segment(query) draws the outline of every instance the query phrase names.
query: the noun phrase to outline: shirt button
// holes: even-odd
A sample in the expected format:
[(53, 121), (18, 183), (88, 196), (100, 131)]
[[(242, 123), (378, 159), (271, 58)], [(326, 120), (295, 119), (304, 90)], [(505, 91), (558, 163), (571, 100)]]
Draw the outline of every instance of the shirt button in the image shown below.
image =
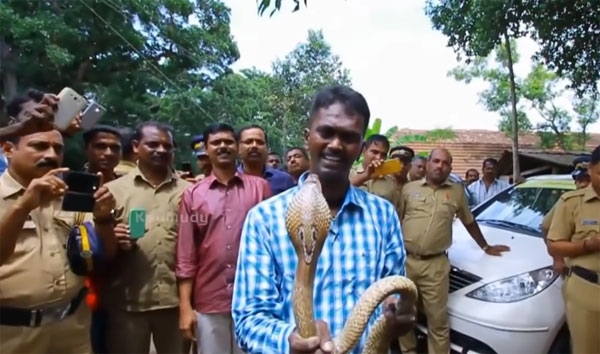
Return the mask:
[(226, 266), (229, 270), (230, 268), (231, 270), (232, 266), (231, 264), (227, 264)]
[(231, 229), (231, 227), (232, 226), (228, 225), (227, 224), (226, 229)]
[(228, 283), (227, 286), (227, 288), (231, 289), (233, 285), (232, 283)]
[(231, 245), (227, 245), (226, 248), (227, 250), (231, 250), (232, 246), (231, 248)]
[(227, 197), (230, 193), (228, 190), (226, 193)]

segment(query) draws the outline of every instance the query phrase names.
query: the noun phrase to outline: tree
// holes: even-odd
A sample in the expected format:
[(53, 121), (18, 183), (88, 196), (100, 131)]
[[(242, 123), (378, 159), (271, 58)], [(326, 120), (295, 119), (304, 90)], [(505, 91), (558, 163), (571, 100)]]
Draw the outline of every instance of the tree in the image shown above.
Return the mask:
[(306, 42), (300, 44), (282, 60), (276, 60), (273, 65), (274, 93), (270, 97), (273, 116), (276, 130), (281, 139), (280, 148), (284, 149), (289, 146), (302, 145), (303, 129), (305, 128), (311, 101), (316, 91), (322, 87), (337, 84), (351, 86), (350, 72), (344, 68), (340, 58), (332, 53), (331, 47), (326, 41), (321, 31), (310, 30)]
[(568, 78), (571, 82), (571, 87), (576, 90), (578, 96), (583, 97), (587, 94), (596, 95), (600, 78), (600, 6), (597, 1), (569, 0), (522, 0), (523, 6), (526, 10), (525, 23), (531, 27), (531, 36), (541, 46), (535, 60), (542, 60), (550, 70), (556, 71), (559, 76)]
[(581, 151), (586, 150), (586, 144), (589, 139), (589, 135), (587, 131), (588, 126), (597, 122), (600, 117), (600, 106), (599, 102), (596, 98), (589, 96), (577, 97), (573, 107), (576, 114), (576, 120), (580, 128), (579, 134), (576, 134), (576, 139)]
[(426, 13), (430, 18), (435, 29), (440, 31), (449, 38), (448, 46), (452, 47), (457, 54), (459, 60), (465, 55), (468, 64), (472, 57), (486, 57), (495, 49), (501, 45), (505, 46), (506, 60), (506, 68), (508, 72), (512, 128), (513, 179), (517, 180), (520, 174), (518, 152), (518, 130), (519, 118), (514, 70), (512, 40), (524, 36), (526, 33), (521, 25), (525, 11), (519, 1), (450, 0), (428, 0), (426, 4)]
[[(229, 30), (229, 9), (217, 0), (155, 0), (137, 1), (115, 0), (41, 1), (4, 0), (0, 4), (0, 18), (2, 77), (4, 98), (9, 99), (24, 88), (35, 87), (55, 93), (67, 86), (98, 100), (107, 108), (106, 122), (128, 124), (152, 118), (162, 104), (168, 106), (170, 102), (180, 102), (186, 104), (180, 109), (197, 114), (202, 108), (196, 98), (196, 92), (210, 87), (216, 78), (230, 71), (229, 66), (240, 56)], [(188, 20), (194, 16), (199, 24), (193, 24)]]
[[(468, 64), (456, 67), (447, 74), (453, 77), (458, 81), (462, 81), (468, 84), (475, 79), (480, 79), (489, 84), (489, 87), (479, 94), (480, 103), (484, 105), (489, 112), (497, 112), (500, 116), (499, 129), (510, 136), (514, 136), (513, 125), (513, 116), (511, 95), (512, 95), (508, 57), (505, 46), (500, 45), (494, 53), (488, 57), (475, 57), (470, 60)], [(515, 97), (517, 116), (517, 123), (518, 131), (530, 131), (533, 127), (525, 112), (527, 107), (523, 104), (523, 92), (519, 88), (523, 86), (523, 80), (514, 76)], [(511, 57), (513, 65), (519, 62), (519, 57), (515, 41), (510, 46), (512, 53)]]
[[(270, 16), (272, 16), (277, 12), (281, 10), (282, 0), (275, 0), (272, 4), (272, 0), (258, 0), (258, 13), (261, 17), (267, 10), (271, 9)], [(305, 7), (307, 6), (307, 0), (292, 0), (294, 5), (292, 12), (295, 12), (299, 10), (302, 2)]]

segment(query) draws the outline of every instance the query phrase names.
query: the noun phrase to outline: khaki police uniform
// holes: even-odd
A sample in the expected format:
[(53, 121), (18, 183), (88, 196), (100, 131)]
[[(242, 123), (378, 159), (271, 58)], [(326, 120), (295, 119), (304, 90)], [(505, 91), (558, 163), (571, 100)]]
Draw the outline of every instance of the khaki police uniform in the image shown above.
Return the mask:
[(134, 208), (146, 209), (146, 234), (136, 241), (134, 249), (130, 251), (121, 251), (117, 256), (114, 269), (119, 270), (110, 274), (102, 291), (101, 299), (104, 307), (108, 312), (107, 346), (110, 353), (148, 353), (151, 337), (158, 353), (182, 353), (187, 349), (178, 327), (179, 305), (178, 291), (175, 275), (175, 258), (179, 204), (183, 191), (190, 183), (171, 174), (163, 183), (155, 187), (145, 178), (137, 166), (133, 172), (104, 185), (109, 189), (116, 199), (116, 217), (118, 223), (129, 224), (129, 211)]
[(125, 160), (121, 160), (114, 170), (115, 173), (120, 176), (125, 175), (135, 170), (137, 166), (138, 165), (134, 162), (129, 161)]
[[(435, 190), (424, 179), (407, 183), (402, 190), (402, 206), (401, 213), (402, 229), (407, 256), (406, 265), (407, 276), (415, 283), (420, 293), (419, 304), (427, 319), (428, 327), (428, 349), (431, 354), (448, 354), (450, 347), (449, 319), (447, 309), (450, 264), (446, 252), (452, 242), (452, 225), (455, 215), (459, 218), (465, 226), (474, 222), (474, 218), (469, 208), (462, 185), (447, 181)], [(416, 353), (417, 342), (414, 333), (410, 333), (399, 340), (404, 354)]]
[[(357, 187), (368, 192), (383, 198), (393, 204), (397, 211), (399, 211), (401, 203), (401, 196), (400, 189), (392, 176), (380, 176), (382, 177), (373, 178), (367, 181), (362, 185)], [(363, 167), (355, 167), (350, 170), (350, 177), (363, 173), (365, 171)]]
[[(74, 213), (61, 211), (61, 200), (57, 200), (47, 207), (34, 209), (24, 224), (17, 240), (13, 254), (0, 268), (0, 322), (23, 319), (23, 312), (31, 314), (28, 325), (0, 325), (0, 353), (68, 353), (79, 354), (91, 353), (90, 332), (90, 313), (85, 303), (84, 279), (71, 272), (66, 255), (66, 240), (74, 224)], [(7, 171), (0, 176), (0, 218), (26, 190)], [(9, 316), (6, 311), (13, 312)]]
[[(581, 256), (568, 258), (569, 271), (563, 287), (568, 325), (570, 330), (574, 354), (600, 353), (600, 284), (598, 279), (600, 275), (600, 253), (597, 252)], [(583, 189), (564, 193), (557, 204), (548, 235), (548, 240), (555, 241), (564, 241), (579, 242), (599, 236), (600, 228), (600, 199), (591, 185)]]

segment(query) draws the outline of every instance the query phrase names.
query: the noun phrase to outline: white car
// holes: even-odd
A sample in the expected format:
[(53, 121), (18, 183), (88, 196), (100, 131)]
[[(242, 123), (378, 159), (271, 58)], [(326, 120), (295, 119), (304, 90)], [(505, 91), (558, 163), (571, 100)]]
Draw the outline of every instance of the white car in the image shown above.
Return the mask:
[[(450, 318), (452, 352), (463, 353), (535, 354), (558, 353), (570, 353), (570, 338), (566, 323), (561, 289), (562, 277), (551, 269), (552, 259), (547, 253), (545, 244), (541, 236), (540, 224), (544, 216), (564, 192), (575, 189), (574, 183), (569, 175), (549, 175), (530, 178), (519, 184), (510, 187), (489, 200), (475, 207), (473, 212), (485, 238), (490, 245), (501, 244), (509, 246), (512, 250), (499, 257), (488, 256), (478, 247), (458, 219), (453, 225), (453, 243), (448, 252), (451, 266), (448, 308)], [(420, 319), (416, 332), (422, 336), (426, 334), (425, 321)]]

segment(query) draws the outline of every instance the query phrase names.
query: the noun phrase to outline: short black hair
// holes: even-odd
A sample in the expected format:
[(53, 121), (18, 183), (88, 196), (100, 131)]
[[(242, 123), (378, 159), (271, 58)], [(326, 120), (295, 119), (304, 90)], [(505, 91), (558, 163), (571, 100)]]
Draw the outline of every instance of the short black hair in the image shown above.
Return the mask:
[(237, 143), (238, 139), (238, 135), (237, 137), (235, 130), (231, 125), (224, 123), (215, 123), (210, 125), (204, 130), (203, 135), (205, 143), (210, 139), (210, 135), (213, 135), (217, 133), (224, 132), (230, 132)]
[(122, 126), (118, 128), (121, 140), (121, 152), (123, 158), (130, 158), (133, 154), (133, 143), (135, 132), (131, 127)]
[(120, 139), (121, 139), (121, 135), (118, 129), (111, 126), (105, 125), (96, 125), (91, 129), (83, 133), (83, 137), (84, 147), (88, 148), (88, 146), (96, 136), (100, 133), (106, 133), (114, 135)]
[(161, 122), (153, 121), (147, 121), (149, 122), (145, 122), (138, 124), (134, 132), (134, 140), (140, 141), (143, 135), (144, 128), (151, 127), (158, 129), (160, 131), (170, 133), (174, 140), (174, 133), (173, 128), (169, 125)]
[(468, 169), (465, 173), (465, 177), (467, 177), (469, 173), (470, 172), (474, 172), (478, 174), (479, 176), (479, 171), (475, 170), (477, 169), (472, 168)]
[(325, 108), (329, 107), (335, 103), (339, 103), (343, 105), (346, 113), (350, 115), (360, 115), (363, 119), (363, 134), (365, 133), (369, 125), (370, 117), (370, 110), (366, 101), (362, 94), (346, 86), (339, 85), (335, 85), (322, 88), (318, 91), (313, 100), (309, 112), (309, 124), (311, 124), (314, 117), (319, 110)]
[(273, 155), (278, 156), (281, 160), (281, 156), (278, 152), (274, 151), (270, 151), (269, 150), (268, 155)]
[(386, 136), (379, 134), (373, 134), (369, 136), (365, 142), (364, 147), (367, 148), (373, 144), (376, 143), (383, 143), (388, 151), (390, 147), (390, 143), (389, 140)]
[(285, 154), (287, 158), (287, 154), (294, 150), (299, 150), (306, 159), (310, 158), (309, 157), (307, 152), (305, 148), (303, 147), (292, 147), (288, 149)]
[(590, 165), (595, 165), (599, 163), (600, 163), (600, 145), (597, 145), (592, 152), (590, 158)]
[(253, 129), (258, 129), (262, 131), (264, 135), (265, 139), (265, 142), (268, 146), (268, 136), (266, 132), (263, 127), (260, 126), (255, 124), (253, 124), (245, 126), (238, 130), (236, 138), (237, 142), (241, 140), (242, 133), (248, 130)]
[(482, 166), (483, 169), (487, 163), (494, 165), (492, 166), (497, 166), (498, 164), (498, 160), (494, 158), (487, 158), (483, 161)]

